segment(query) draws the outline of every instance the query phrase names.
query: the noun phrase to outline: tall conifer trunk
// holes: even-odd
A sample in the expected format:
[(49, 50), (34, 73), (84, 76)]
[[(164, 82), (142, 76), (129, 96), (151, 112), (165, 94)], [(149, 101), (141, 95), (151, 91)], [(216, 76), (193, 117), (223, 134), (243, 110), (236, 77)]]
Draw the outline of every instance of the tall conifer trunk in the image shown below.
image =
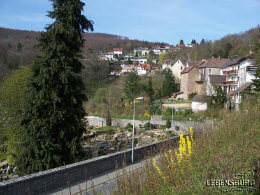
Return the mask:
[(28, 102), (26, 106), (26, 111), (23, 122), (24, 134), (22, 144), (22, 153), (18, 155), (17, 160), (18, 169), (21, 175), (28, 174), (60, 166), (78, 161), (82, 159), (84, 155), (83, 149), (80, 143), (82, 134), (84, 130), (82, 120), (85, 115), (82, 103), (85, 99), (83, 82), (79, 74), (83, 67), (80, 61), (80, 53), (84, 41), (81, 34), (85, 30), (93, 30), (93, 22), (88, 20), (82, 13), (84, 4), (79, 0), (52, 0), (54, 10), (49, 13), (49, 17), (55, 21), (46, 27), (46, 31), (41, 33), (40, 44), (43, 54), (34, 61), (32, 65), (33, 75), (30, 81), (30, 89), (28, 92)]

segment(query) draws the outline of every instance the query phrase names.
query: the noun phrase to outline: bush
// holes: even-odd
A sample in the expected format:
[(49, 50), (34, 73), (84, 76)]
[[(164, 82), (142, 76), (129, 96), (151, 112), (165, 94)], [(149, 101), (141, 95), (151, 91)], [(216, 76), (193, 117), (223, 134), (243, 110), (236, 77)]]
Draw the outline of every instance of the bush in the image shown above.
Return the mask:
[(168, 119), (166, 123), (166, 128), (171, 128), (171, 123)]
[(173, 114), (174, 116), (175, 110), (174, 108), (167, 108), (165, 112), (166, 116), (167, 114), (168, 116)]
[(125, 130), (131, 130), (133, 127), (133, 125), (129, 123), (128, 123), (125, 128), (127, 129)]
[(192, 114), (192, 110), (190, 109), (185, 109), (183, 115), (183, 116), (187, 116), (191, 114)]
[(149, 130), (154, 128), (154, 124), (153, 126), (149, 121), (148, 123), (146, 123), (144, 127), (145, 127), (145, 130)]
[(153, 114), (157, 115), (161, 115), (161, 103), (154, 103), (156, 104), (152, 104), (149, 108), (148, 111), (150, 115), (155, 115)]

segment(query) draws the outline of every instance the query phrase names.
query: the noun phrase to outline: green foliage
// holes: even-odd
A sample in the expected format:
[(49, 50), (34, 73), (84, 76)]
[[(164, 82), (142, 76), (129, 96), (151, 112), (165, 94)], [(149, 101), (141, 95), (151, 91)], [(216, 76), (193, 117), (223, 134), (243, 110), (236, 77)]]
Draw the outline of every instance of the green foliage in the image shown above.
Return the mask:
[(176, 58), (176, 54), (172, 52), (164, 52), (160, 54), (158, 58), (161, 64), (162, 63), (164, 62), (164, 60), (169, 59), (175, 59)]
[(192, 39), (191, 44), (196, 44), (196, 40), (194, 39)]
[(129, 130), (128, 131), (132, 129), (133, 127), (133, 125), (129, 123), (128, 123), (125, 128), (127, 129), (125, 130)]
[(167, 120), (166, 124), (166, 128), (171, 128), (171, 124), (170, 120)]
[(16, 50), (18, 51), (22, 51), (22, 44), (19, 42), (17, 45)]
[(145, 130), (149, 130), (154, 128), (154, 126), (149, 122), (147, 122), (144, 126)]
[(112, 123), (111, 116), (109, 109), (108, 110), (106, 118), (106, 124), (107, 126), (111, 126)]
[(153, 84), (151, 78), (152, 77), (149, 77), (148, 86), (147, 84), (146, 91), (147, 95), (149, 98), (150, 102), (153, 101), (154, 97), (154, 93)]
[(189, 101), (190, 100), (198, 94), (196, 93), (190, 93), (188, 96)]
[(208, 97), (208, 104), (210, 108), (220, 109), (224, 107), (224, 105), (228, 102), (228, 98), (226, 93), (220, 88), (222, 87), (216, 87), (215, 92), (212, 96)]
[(170, 96), (173, 94), (171, 93), (177, 92), (178, 88), (177, 90), (177, 84), (176, 84), (174, 75), (173, 75), (171, 70), (170, 69), (166, 69), (165, 71), (164, 69), (164, 78), (162, 86), (162, 95), (165, 97)]
[(109, 83), (115, 79), (115, 77), (112, 78), (107, 76), (111, 70), (112, 71), (113, 71), (112, 66), (110, 71), (109, 62), (105, 61), (100, 61), (97, 55), (90, 55), (92, 56), (88, 58), (88, 60), (83, 62), (84, 68), (82, 71), (82, 77), (84, 84), (86, 88), (86, 92), (88, 99), (94, 95), (98, 88), (106, 86), (104, 85), (108, 83)]
[(124, 87), (124, 92), (125, 96), (128, 101), (133, 102), (134, 99), (134, 97), (135, 99), (138, 94), (140, 90), (139, 85), (140, 87), (139, 82), (139, 76), (138, 76), (136, 71), (132, 70), (127, 76), (125, 80)]
[(190, 109), (185, 109), (184, 112), (184, 114), (182, 115), (186, 116), (190, 115), (192, 112), (192, 110)]
[(173, 108), (167, 108), (165, 112), (166, 115), (171, 116), (173, 114), (174, 116), (175, 112), (175, 109)]
[(150, 115), (161, 115), (161, 105), (162, 107), (161, 103), (156, 103), (154, 104), (153, 104), (149, 107), (148, 112)]
[(81, 103), (86, 99), (84, 92), (84, 85), (79, 74), (81, 73), (83, 66), (79, 60), (81, 50), (84, 41), (81, 33), (85, 30), (93, 30), (92, 22), (81, 14), (84, 4), (79, 0), (69, 1), (71, 0), (52, 0), (54, 10), (49, 13), (49, 17), (55, 21), (46, 27), (46, 32), (41, 32), (40, 43), (43, 55), (37, 58), (32, 65), (32, 79), (30, 80), (25, 111), (22, 123), (24, 129), (22, 138), (21, 151), (18, 156), (16, 161), (20, 175), (32, 173), (79, 161), (84, 158), (84, 151), (80, 143), (82, 135), (85, 129), (82, 119), (85, 114)]
[[(13, 159), (13, 156), (16, 156), (19, 151), (19, 147), (20, 139), (22, 134), (22, 130), (21, 121), (24, 114), (24, 105), (26, 101), (26, 95), (28, 82), (31, 75), (31, 67), (21, 67), (20, 69), (13, 71), (10, 77), (6, 79), (3, 83), (0, 88), (0, 149), (0, 157), (4, 158), (8, 157), (9, 160)], [(0, 161), (5, 159), (0, 159)]]

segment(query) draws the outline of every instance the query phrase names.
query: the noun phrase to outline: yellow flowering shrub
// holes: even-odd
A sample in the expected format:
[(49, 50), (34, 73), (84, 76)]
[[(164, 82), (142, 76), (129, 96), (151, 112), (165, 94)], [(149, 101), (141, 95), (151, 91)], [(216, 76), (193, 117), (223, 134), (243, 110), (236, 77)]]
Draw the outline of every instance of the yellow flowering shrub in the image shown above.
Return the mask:
[(132, 104), (130, 102), (126, 102), (128, 103), (125, 103), (125, 109), (131, 109), (132, 108)]
[(151, 117), (151, 115), (147, 112), (149, 111), (145, 111), (144, 116), (145, 117)]
[(152, 162), (153, 165), (156, 169), (159, 174), (164, 180), (165, 182), (166, 180), (166, 179), (162, 172), (157, 164), (157, 162), (155, 158), (153, 158), (153, 164)]

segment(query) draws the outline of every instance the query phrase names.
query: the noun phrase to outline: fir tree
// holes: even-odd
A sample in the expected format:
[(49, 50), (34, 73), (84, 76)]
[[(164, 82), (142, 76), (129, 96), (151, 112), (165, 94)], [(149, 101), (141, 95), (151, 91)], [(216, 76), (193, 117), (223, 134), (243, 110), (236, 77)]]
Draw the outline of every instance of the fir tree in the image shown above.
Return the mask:
[(93, 23), (81, 14), (84, 4), (79, 0), (52, 0), (54, 10), (49, 13), (49, 17), (55, 21), (46, 27), (46, 32), (41, 33), (40, 44), (43, 55), (37, 58), (32, 65), (32, 77), (30, 81), (24, 118), (22, 124), (25, 129), (21, 147), (22, 151), (18, 156), (16, 163), (20, 174), (22, 175), (40, 171), (75, 162), (81, 160), (84, 156), (83, 148), (80, 143), (82, 134), (84, 130), (82, 119), (85, 113), (81, 102), (86, 99), (84, 92), (84, 86), (79, 74), (83, 67), (79, 59), (81, 50), (84, 41), (81, 34), (86, 30), (93, 30)]
[(150, 100), (150, 102), (153, 101), (154, 92), (153, 87), (152, 81), (150, 76), (149, 78), (148, 85), (147, 84), (146, 92)]
[(127, 76), (124, 84), (124, 89), (125, 97), (131, 102), (133, 102), (134, 98), (138, 95), (140, 87), (139, 86), (139, 76), (138, 76), (136, 71), (132, 70)]
[(166, 69), (164, 72), (164, 79), (162, 87), (162, 94), (164, 97), (167, 96), (171, 96), (172, 93), (177, 92), (177, 83), (176, 85), (175, 80), (174, 75), (173, 75), (171, 70), (170, 69)]

